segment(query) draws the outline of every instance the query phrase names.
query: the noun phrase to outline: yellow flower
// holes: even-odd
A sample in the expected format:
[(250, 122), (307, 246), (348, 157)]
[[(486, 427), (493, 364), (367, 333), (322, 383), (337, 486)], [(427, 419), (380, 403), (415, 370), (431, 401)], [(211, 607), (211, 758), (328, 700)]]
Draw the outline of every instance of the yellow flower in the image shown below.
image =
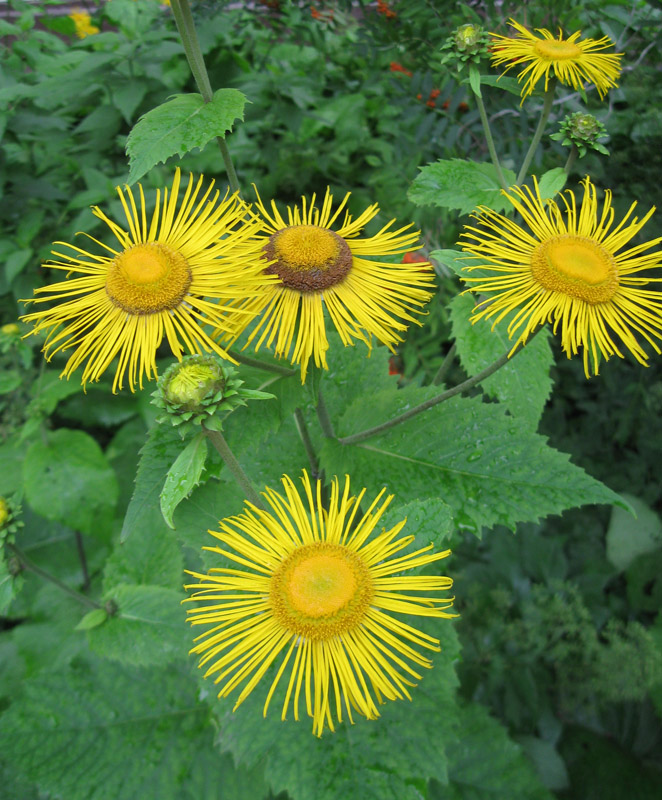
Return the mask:
[(575, 89), (582, 87), (584, 81), (590, 81), (595, 85), (601, 98), (612, 88), (617, 86), (616, 82), (620, 74), (620, 59), (623, 54), (607, 54), (599, 52), (613, 45), (612, 41), (606, 35), (600, 39), (580, 39), (581, 32), (576, 32), (564, 40), (561, 30), (557, 39), (547, 29), (536, 29), (543, 37), (536, 36), (520, 24), (511, 19), (509, 23), (520, 34), (512, 38), (492, 33), (492, 65), (496, 67), (507, 64), (504, 74), (518, 65), (528, 65), (518, 74), (518, 82), (526, 80), (521, 93), (522, 100), (532, 93), (539, 80), (544, 76), (547, 91), (551, 71), (560, 82)]
[(641, 220), (631, 216), (636, 206), (634, 202), (623, 219), (615, 225), (610, 191), (606, 192), (601, 213), (598, 207), (595, 188), (588, 177), (583, 181), (584, 193), (580, 209), (571, 190), (562, 195), (566, 219), (556, 201), (547, 201), (546, 209), (534, 177), (535, 192), (527, 187), (515, 187), (503, 193), (522, 217), (526, 228), (485, 207), (479, 208), (478, 227), (467, 226), (462, 236), (465, 251), (484, 260), (463, 269), (469, 274), (474, 268), (488, 272), (484, 277), (464, 278), (471, 285), (471, 291), (491, 295), (476, 306), (472, 321), (496, 316), (495, 325), (511, 312), (516, 311), (508, 326), (509, 337), (518, 334), (517, 344), (524, 343), (536, 328), (548, 321), (553, 322), (555, 332), (561, 327), (562, 346), (569, 359), (582, 348), (585, 374), (590, 377), (589, 358), (593, 363), (593, 372), (597, 375), (601, 355), (607, 360), (614, 354), (623, 357), (618, 340), (645, 366), (647, 357), (637, 338), (637, 334), (648, 342), (659, 355), (660, 349), (654, 339), (662, 339), (662, 293), (644, 287), (662, 282), (662, 277), (645, 277), (643, 272), (662, 266), (662, 252), (643, 253), (662, 241), (658, 238), (622, 250), (643, 227), (654, 212), (654, 206)]
[(432, 553), (432, 544), (408, 554), (395, 556), (414, 540), (414, 535), (397, 538), (407, 519), (370, 539), (392, 496), (383, 499), (383, 490), (362, 515), (359, 510), (365, 491), (351, 498), (348, 476), (341, 496), (337, 478), (332, 481), (328, 510), (323, 507), (319, 480), (314, 488), (303, 471), (304, 500), (289, 477), (282, 477), (285, 496), (269, 488), (263, 493), (270, 510), (264, 512), (247, 502), (245, 513), (220, 521), (220, 532), (209, 531), (223, 546), (203, 548), (233, 561), (232, 568), (212, 568), (208, 574), (188, 573), (201, 581), (185, 588), (196, 590), (190, 599), (205, 602), (189, 612), (192, 624), (209, 626), (191, 652), (202, 655), (200, 665), (220, 685), (219, 698), (225, 697), (244, 683), (234, 709), (250, 694), (279, 655), (283, 654), (264, 706), (264, 716), (277, 686), (289, 665), (286, 691), (282, 709), (283, 721), (292, 699), (295, 719), (299, 719), (299, 700), (303, 690), (307, 714), (313, 719), (313, 732), (320, 737), (326, 724), (333, 732), (335, 719), (342, 723), (344, 706), (351, 723), (353, 710), (371, 720), (380, 716), (376, 706), (387, 699), (411, 698), (408, 690), (421, 675), (411, 666), (429, 668), (433, 664), (415, 648), (439, 651), (439, 641), (396, 618), (392, 613), (449, 618), (452, 598), (430, 597), (428, 593), (449, 590), (453, 580), (442, 576), (401, 576), (401, 572), (445, 558), (451, 551)]
[(93, 214), (106, 223), (120, 244), (117, 250), (87, 236), (111, 255), (95, 255), (65, 242), (56, 242), (74, 251), (73, 255), (52, 251), (64, 261), (48, 262), (43, 266), (67, 272), (66, 281), (37, 289), (34, 303), (55, 302), (53, 308), (24, 315), (23, 320), (37, 322), (32, 333), (48, 332), (44, 348), (48, 360), (60, 350), (74, 349), (61, 375), (68, 377), (83, 363), (82, 383), (97, 381), (116, 356), (120, 356), (112, 389), (122, 388), (125, 372), (132, 392), (145, 374), (148, 380), (158, 376), (154, 356), (164, 337), (178, 360), (185, 351), (194, 354), (212, 351), (227, 359), (229, 355), (204, 331), (207, 324), (232, 335), (245, 322), (246, 312), (235, 307), (237, 299), (259, 296), (273, 279), (264, 275), (260, 241), (254, 237), (256, 223), (246, 223), (246, 205), (235, 196), (227, 197), (217, 205), (218, 191), (210, 198), (214, 183), (202, 192), (203, 176), (195, 183), (191, 174), (181, 204), (177, 210), (181, 174), (177, 168), (170, 193), (165, 188), (162, 203), (158, 189), (155, 209), (148, 227), (143, 190), (139, 184), (140, 209), (136, 204), (131, 188), (117, 189), (126, 217), (126, 228), (109, 219), (97, 206)]
[(270, 215), (259, 196), (257, 204), (266, 236), (262, 240), (266, 257), (273, 262), (266, 271), (279, 277), (266, 295), (247, 304), (247, 308), (263, 316), (248, 337), (246, 347), (257, 337), (256, 351), (266, 341), (268, 347), (275, 343), (276, 355), (291, 358), (291, 363), (301, 364), (301, 379), (305, 380), (309, 360), (312, 356), (317, 367), (327, 368), (325, 353), (328, 348), (324, 314), (326, 309), (345, 346), (352, 345), (357, 338), (371, 348), (373, 336), (392, 350), (410, 321), (420, 325), (412, 314), (421, 314), (420, 308), (432, 297), (430, 290), (433, 278), (428, 264), (411, 265), (387, 263), (372, 258), (416, 250), (417, 232), (404, 233), (410, 226), (389, 232), (392, 220), (372, 237), (358, 238), (362, 228), (379, 213), (377, 204), (368, 207), (355, 221), (345, 209), (349, 193), (334, 211), (328, 188), (320, 211), (315, 205), (315, 195), (309, 202), (302, 197), (302, 208), (288, 208), (288, 222), (284, 220), (272, 200)]
[(81, 11), (77, 12), (74, 12), (68, 15), (70, 19), (74, 22), (75, 30), (77, 37), (81, 39), (94, 34), (99, 33), (100, 29), (96, 26), (91, 24), (91, 17), (88, 13)]

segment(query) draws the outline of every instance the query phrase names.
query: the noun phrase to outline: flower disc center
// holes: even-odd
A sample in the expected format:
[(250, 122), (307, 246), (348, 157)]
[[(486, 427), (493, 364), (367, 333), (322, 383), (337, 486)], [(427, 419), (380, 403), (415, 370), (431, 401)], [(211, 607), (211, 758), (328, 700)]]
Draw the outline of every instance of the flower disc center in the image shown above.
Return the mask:
[(278, 275), (286, 287), (302, 292), (318, 292), (335, 285), (344, 279), (351, 269), (353, 260), (351, 251), (346, 241), (331, 230), (313, 225), (294, 225), (282, 229), (271, 235), (264, 249), (265, 257), (276, 262), (267, 268), (266, 272)]
[(114, 304), (131, 314), (142, 315), (175, 309), (181, 302), (185, 296), (191, 283), (191, 271), (185, 258), (177, 251), (163, 244), (154, 242), (134, 246), (120, 253), (110, 264), (106, 280), (106, 292)]
[(557, 291), (593, 304), (609, 302), (619, 287), (618, 270), (613, 256), (600, 245), (592, 239), (570, 235), (563, 235), (548, 240), (537, 247), (532, 256), (531, 269), (533, 277), (546, 289)]
[(574, 43), (562, 40), (549, 40), (545, 39), (536, 41), (534, 48), (538, 54), (544, 58), (554, 60), (566, 60), (575, 59), (581, 55), (582, 51), (580, 47)]
[(373, 594), (372, 582), (368, 568), (361, 558), (352, 551), (341, 545), (319, 542), (297, 548), (283, 563), (272, 578), (270, 597), (274, 615), (283, 626), (300, 636), (318, 640), (327, 639), (343, 633), (359, 624), (368, 608)]

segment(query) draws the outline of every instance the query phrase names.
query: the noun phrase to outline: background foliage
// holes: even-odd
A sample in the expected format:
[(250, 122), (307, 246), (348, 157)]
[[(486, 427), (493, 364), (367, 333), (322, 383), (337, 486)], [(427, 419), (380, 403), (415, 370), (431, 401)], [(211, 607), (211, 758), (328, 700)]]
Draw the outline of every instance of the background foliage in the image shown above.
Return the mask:
[[(39, 266), (55, 240), (71, 241), (78, 230), (99, 234), (91, 203), (119, 213), (114, 186), (130, 179), (125, 140), (138, 119), (176, 95), (196, 92), (168, 9), (150, 0), (114, 0), (90, 9), (101, 32), (80, 40), (61, 3), (10, 1), (1, 10), (0, 159), (0, 494), (22, 504), (22, 527), (9, 532), (33, 565), (102, 605), (92, 610), (21, 566), (8, 547), (0, 566), (0, 778), (6, 798), (214, 798), (418, 798), (431, 800), (657, 798), (662, 790), (662, 532), (659, 469), (662, 368), (654, 358), (648, 371), (628, 361), (608, 363), (600, 377), (586, 382), (579, 363), (562, 360), (554, 339), (543, 335), (472, 397), (451, 401), (360, 446), (347, 449), (318, 437), (315, 443), (327, 473), (351, 471), (354, 484), (396, 492), (393, 514), (423, 541), (452, 546), (459, 621), (435, 628), (445, 651), (409, 703), (390, 704), (379, 723), (360, 723), (317, 741), (306, 726), (261, 719), (259, 696), (252, 696), (234, 716), (195, 675), (181, 609), (183, 568), (205, 568), (204, 531), (241, 507), (242, 495), (218, 464), (208, 463), (208, 480), (175, 510), (173, 531), (161, 517), (158, 499), (168, 468), (182, 448), (178, 433), (155, 424), (148, 392), (112, 396), (107, 380), (87, 389), (58, 379), (61, 363), (45, 364), (33, 339), (22, 341), (12, 327), (33, 289), (47, 280)], [(457, 24), (476, 20), (501, 33), (510, 14), (529, 24), (610, 36), (626, 54), (622, 83), (603, 105), (588, 103), (610, 132), (610, 161), (592, 153), (575, 165), (574, 180), (587, 173), (614, 190), (616, 206), (660, 204), (661, 104), (659, 3), (650, 1), (523, 4), (404, 1), (386, 4), (265, 2), (239, 7), (201, 0), (194, 10), (213, 87), (225, 87), (224, 102), (246, 95), (243, 124), (231, 108), (228, 139), (242, 186), (255, 182), (263, 195), (289, 203), (328, 185), (338, 194), (351, 190), (353, 209), (379, 201), (382, 224), (394, 217), (416, 220), (431, 252), (451, 250), (468, 209), (415, 207), (418, 166), (440, 159), (487, 159), (470, 91), (439, 67), (438, 47)], [(346, 436), (436, 392), (429, 384), (455, 337), (460, 358), (445, 379), (450, 385), (478, 371), (505, 347), (484, 325), (470, 327), (449, 254), (436, 260), (440, 287), (423, 328), (413, 330), (395, 359), (379, 348), (368, 362), (353, 350), (331, 349), (328, 399), (337, 433)], [(274, 485), (283, 471), (295, 475), (307, 461), (291, 415), (297, 405), (311, 418), (312, 399), (297, 381), (283, 378), (268, 385), (277, 400), (237, 411), (228, 421), (227, 439), (257, 485)], [(520, 164), (532, 122), (510, 94), (486, 91), (506, 169)], [(183, 156), (181, 167), (224, 179), (218, 152), (212, 147)], [(565, 153), (549, 140), (537, 155), (537, 174), (557, 166)], [(145, 188), (167, 185), (177, 156), (142, 175)], [(255, 389), (263, 380), (257, 370), (244, 369), (241, 376)], [(568, 110), (581, 108), (579, 96), (571, 96)], [(634, 519), (615, 493), (637, 510)]]

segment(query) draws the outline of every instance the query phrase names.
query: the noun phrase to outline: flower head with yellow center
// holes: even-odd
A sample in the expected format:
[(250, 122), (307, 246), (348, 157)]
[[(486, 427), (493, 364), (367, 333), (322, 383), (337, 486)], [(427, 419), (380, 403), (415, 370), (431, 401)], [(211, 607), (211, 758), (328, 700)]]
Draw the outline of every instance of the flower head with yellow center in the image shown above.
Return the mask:
[(98, 380), (114, 359), (119, 358), (112, 390), (121, 389), (126, 372), (132, 392), (137, 384), (157, 376), (155, 354), (164, 338), (178, 360), (185, 353), (214, 352), (226, 359), (228, 355), (205, 330), (207, 324), (230, 335), (246, 322), (247, 311), (237, 307), (237, 300), (261, 297), (274, 279), (265, 275), (260, 256), (262, 243), (254, 237), (258, 225), (246, 219), (246, 205), (235, 195), (218, 202), (219, 191), (212, 196), (213, 182), (204, 190), (202, 175), (196, 183), (191, 175), (179, 204), (180, 172), (177, 168), (170, 192), (157, 190), (155, 210), (148, 225), (143, 189), (139, 184), (140, 203), (138, 208), (131, 188), (117, 189), (126, 217), (126, 228), (116, 223), (95, 207), (92, 212), (110, 228), (120, 246), (112, 247), (87, 236), (106, 252), (100, 256), (59, 241), (73, 253), (53, 251), (63, 261), (47, 262), (44, 267), (67, 272), (67, 280), (38, 289), (33, 303), (55, 303), (52, 308), (27, 314), (22, 319), (36, 323), (33, 333), (47, 332), (44, 350), (48, 359), (61, 350), (73, 349), (62, 374), (67, 378), (83, 363), (82, 384)]
[(392, 350), (402, 340), (401, 333), (413, 322), (420, 325), (415, 317), (431, 297), (432, 274), (422, 265), (380, 262), (380, 257), (418, 249), (418, 232), (406, 232), (410, 226), (390, 232), (392, 220), (374, 236), (359, 238), (361, 229), (379, 213), (378, 205), (369, 206), (356, 220), (346, 210), (348, 193), (334, 212), (328, 188), (320, 210), (316, 207), (314, 194), (310, 202), (303, 198), (301, 208), (289, 208), (286, 222), (273, 201), (269, 212), (258, 196), (264, 255), (271, 263), (265, 271), (279, 279), (264, 296), (247, 302), (246, 308), (261, 315), (258, 323), (249, 335), (246, 347), (256, 340), (256, 351), (264, 343), (275, 346), (276, 355), (290, 358), (292, 364), (301, 364), (301, 377), (304, 382), (310, 359), (319, 367), (327, 368), (325, 354), (329, 346), (325, 330), (325, 308), (345, 347), (353, 344), (356, 338), (371, 348), (373, 336)]
[(466, 226), (462, 236), (463, 249), (481, 260), (464, 269), (468, 276), (477, 268), (483, 272), (483, 277), (464, 277), (473, 292), (487, 294), (488, 298), (477, 304), (472, 320), (496, 317), (494, 326), (513, 311), (508, 327), (509, 338), (518, 335), (517, 343), (524, 343), (534, 330), (547, 321), (553, 322), (555, 334), (560, 326), (563, 349), (569, 358), (582, 348), (585, 374), (590, 376), (590, 361), (597, 375), (601, 357), (623, 356), (620, 346), (627, 348), (640, 363), (646, 365), (647, 355), (637, 337), (646, 340), (657, 353), (661, 352), (656, 340), (662, 339), (662, 293), (646, 286), (662, 283), (662, 276), (648, 277), (644, 273), (662, 266), (662, 252), (644, 253), (662, 241), (662, 237), (624, 249), (652, 216), (654, 207), (640, 220), (632, 215), (637, 203), (632, 204), (624, 218), (615, 226), (611, 195), (607, 190), (600, 212), (595, 188), (588, 177), (583, 182), (584, 194), (579, 210), (573, 192), (568, 190), (562, 197), (565, 215), (554, 200), (543, 203), (535, 177), (534, 189), (514, 187), (503, 193), (522, 217), (524, 228), (505, 216), (483, 207), (479, 208), (478, 227)]
[(99, 28), (92, 24), (92, 18), (88, 13), (81, 10), (79, 10), (68, 15), (74, 24), (76, 36), (81, 39), (86, 38), (87, 36), (99, 33)]
[(504, 74), (511, 69), (525, 65), (518, 75), (518, 82), (525, 81), (521, 93), (522, 101), (534, 91), (536, 84), (544, 77), (547, 90), (551, 72), (563, 84), (577, 90), (583, 87), (583, 81), (593, 82), (602, 100), (610, 88), (616, 87), (621, 68), (620, 61), (622, 54), (600, 52), (614, 45), (607, 35), (599, 39), (581, 39), (581, 32), (576, 32), (564, 40), (561, 30), (557, 38), (547, 29), (535, 29), (542, 37), (537, 36), (522, 25), (511, 19), (509, 23), (519, 34), (512, 38), (492, 33), (492, 65), (498, 67), (507, 64)]
[(421, 676), (417, 670), (433, 665), (417, 648), (439, 651), (439, 641), (394, 616), (398, 614), (451, 618), (452, 599), (433, 595), (451, 589), (452, 579), (441, 576), (402, 576), (402, 572), (446, 558), (450, 551), (433, 553), (431, 544), (406, 555), (396, 555), (413, 542), (414, 536), (398, 537), (406, 520), (374, 536), (373, 532), (392, 498), (380, 493), (363, 515), (359, 511), (365, 491), (351, 498), (348, 476), (341, 494), (337, 478), (332, 481), (329, 508), (323, 507), (320, 481), (313, 487), (305, 471), (302, 477), (303, 499), (290, 477), (282, 476), (284, 495), (267, 488), (263, 495), (271, 510), (260, 510), (248, 503), (244, 513), (221, 521), (219, 532), (209, 531), (222, 545), (204, 548), (231, 560), (230, 568), (212, 568), (208, 574), (190, 573), (201, 582), (185, 587), (196, 591), (190, 599), (202, 603), (189, 611), (191, 624), (208, 626), (191, 651), (201, 655), (200, 666), (220, 684), (219, 699), (241, 687), (234, 709), (246, 699), (276, 660), (281, 659), (264, 704), (264, 715), (282, 678), (285, 689), (281, 719), (285, 719), (291, 701), (297, 721), (302, 693), (316, 736), (342, 722), (345, 711), (351, 723), (353, 710), (371, 720), (379, 717), (378, 706), (386, 700), (410, 698), (409, 689)]

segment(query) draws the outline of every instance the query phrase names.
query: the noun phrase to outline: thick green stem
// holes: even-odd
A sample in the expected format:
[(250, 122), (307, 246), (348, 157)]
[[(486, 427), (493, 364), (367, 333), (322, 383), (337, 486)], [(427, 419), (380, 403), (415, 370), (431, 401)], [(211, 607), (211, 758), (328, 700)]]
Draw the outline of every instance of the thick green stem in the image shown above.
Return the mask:
[(98, 603), (71, 588), (54, 576), (39, 567), (27, 558), (23, 552), (13, 544), (9, 543), (6, 546), (18, 560), (22, 567), (28, 571), (51, 583), (83, 605), (96, 609), (102, 608), (101, 604)]
[(316, 480), (320, 477), (318, 461), (305, 419), (300, 408), (296, 408), (294, 414), (295, 423), (308, 458), (312, 479)]
[(497, 177), (502, 188), (507, 189), (508, 185), (503, 174), (496, 150), (484, 104), (481, 96), (474, 93), (474, 95), (478, 109), (490, 157), (497, 173)]
[(564, 168), (563, 168), (567, 175), (569, 175), (570, 171), (574, 164), (577, 158), (578, 154), (578, 147), (573, 143)]
[(226, 440), (220, 431), (212, 430), (205, 427), (203, 422), (202, 426), (206, 436), (221, 456), (224, 462), (243, 491), (247, 499), (254, 505), (260, 509), (264, 510), (264, 505), (262, 500), (249, 479), (232, 452)]
[(328, 438), (335, 438), (335, 434), (333, 428), (329, 415), (320, 390), (318, 393), (318, 400), (316, 408), (318, 419), (324, 435)]
[(552, 107), (555, 90), (555, 81), (550, 81), (550, 85), (545, 93), (543, 106), (539, 120), (532, 140), (526, 154), (517, 178), (516, 185), (520, 186), (526, 177), (531, 162), (544, 132)]
[[(182, 42), (191, 71), (199, 91), (206, 103), (212, 102), (213, 93), (197, 35), (193, 18), (188, 0), (171, 0), (171, 6), (180, 38)], [(238, 180), (226, 141), (221, 137), (217, 137), (219, 146), (224, 163), (230, 187), (232, 192), (240, 192)]]
[(298, 373), (298, 370), (293, 369), (276, 364), (272, 364), (251, 358), (235, 351), (228, 350), (228, 353), (232, 358), (239, 362), (248, 366), (254, 367), (286, 377), (294, 375)]
[(75, 531), (75, 536), (78, 554), (84, 579), (83, 586), (83, 591), (86, 592), (90, 589), (90, 579), (88, 570), (87, 561), (82, 535), (79, 531)]
[[(345, 445), (356, 444), (393, 427), (477, 385), (502, 367), (523, 348), (523, 344), (518, 344), (512, 349), (506, 352), (494, 362), (476, 375), (442, 393), (375, 427), (338, 439), (340, 443)], [(529, 338), (529, 342), (536, 335), (537, 331)]]
[(441, 364), (432, 382), (433, 385), (437, 385), (441, 384), (451, 366), (455, 356), (457, 348), (456, 344), (453, 343)]

